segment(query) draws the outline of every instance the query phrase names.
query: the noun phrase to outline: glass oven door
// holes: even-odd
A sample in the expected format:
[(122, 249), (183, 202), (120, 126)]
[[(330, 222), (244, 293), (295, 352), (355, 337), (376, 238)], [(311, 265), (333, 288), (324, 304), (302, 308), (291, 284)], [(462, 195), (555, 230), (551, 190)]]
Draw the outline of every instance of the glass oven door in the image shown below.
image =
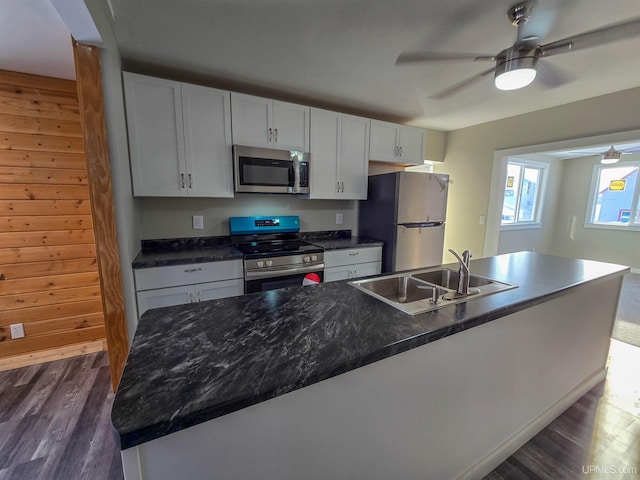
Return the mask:
[(308, 285), (316, 283), (321, 283), (324, 279), (324, 264), (305, 267), (275, 271), (253, 271), (245, 272), (245, 293), (253, 293), (289, 287)]

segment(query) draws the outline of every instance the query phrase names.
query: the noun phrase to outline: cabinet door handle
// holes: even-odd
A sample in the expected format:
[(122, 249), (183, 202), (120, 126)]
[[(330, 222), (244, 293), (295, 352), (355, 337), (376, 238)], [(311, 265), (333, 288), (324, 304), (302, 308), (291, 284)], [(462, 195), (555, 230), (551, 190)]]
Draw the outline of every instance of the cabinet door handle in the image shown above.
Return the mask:
[(400, 156), (402, 156), (403, 152), (403, 148), (401, 145), (399, 148), (400, 152)]
[(197, 291), (196, 294), (196, 300), (197, 302), (201, 302), (202, 300), (201, 296), (201, 292), (199, 291)]
[(344, 182), (340, 182), (342, 183), (342, 193), (344, 193)]
[(275, 141), (277, 144), (278, 140), (278, 130), (277, 128), (274, 130), (275, 134)]
[(185, 274), (186, 273), (188, 273), (200, 271), (203, 269), (201, 267), (197, 267), (197, 268), (184, 269)]
[(188, 175), (188, 184), (189, 188), (192, 188), (192, 176), (190, 172)]
[(193, 294), (191, 291), (189, 294), (189, 303), (193, 303), (194, 301)]
[(337, 183), (337, 193), (340, 193), (340, 183), (339, 181), (335, 182)]
[(354, 274), (353, 278), (358, 278), (357, 270), (354, 270)]
[(274, 129), (270, 128), (268, 130), (268, 141), (271, 142), (273, 141), (273, 130)]
[(183, 173), (181, 173), (180, 176), (180, 188), (185, 188), (185, 177)]

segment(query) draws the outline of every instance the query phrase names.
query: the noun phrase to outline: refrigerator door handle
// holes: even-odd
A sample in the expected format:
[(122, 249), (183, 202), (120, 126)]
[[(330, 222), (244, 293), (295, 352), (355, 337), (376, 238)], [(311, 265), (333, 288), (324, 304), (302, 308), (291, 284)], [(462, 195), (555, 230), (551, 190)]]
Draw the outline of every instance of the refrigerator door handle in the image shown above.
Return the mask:
[(396, 225), (401, 226), (405, 228), (429, 228), (436, 227), (440, 226), (444, 224), (444, 222), (413, 222), (411, 223), (404, 223), (398, 224)]

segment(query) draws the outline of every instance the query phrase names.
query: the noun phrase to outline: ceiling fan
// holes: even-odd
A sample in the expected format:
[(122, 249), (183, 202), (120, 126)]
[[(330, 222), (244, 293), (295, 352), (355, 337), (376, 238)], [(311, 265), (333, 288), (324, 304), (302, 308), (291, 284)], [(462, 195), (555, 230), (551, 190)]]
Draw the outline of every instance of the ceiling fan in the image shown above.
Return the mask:
[(431, 96), (432, 99), (442, 99), (472, 84), (483, 77), (493, 73), (496, 88), (504, 90), (513, 90), (527, 86), (534, 80), (538, 69), (542, 67), (551, 83), (559, 84), (564, 83), (563, 73), (551, 64), (538, 62), (544, 58), (581, 49), (589, 48), (630, 38), (640, 35), (640, 17), (582, 33), (544, 44), (540, 43), (540, 36), (528, 31), (525, 25), (531, 18), (535, 0), (527, 0), (512, 6), (507, 13), (509, 20), (518, 30), (515, 44), (495, 54), (453, 53), (426, 51), (410, 51), (400, 54), (396, 61), (396, 65), (438, 61), (493, 61), (495, 66), (449, 87)]
[(601, 164), (614, 164), (620, 161), (621, 155), (625, 154), (634, 153), (640, 152), (640, 146), (638, 146), (620, 150), (617, 150), (613, 145), (605, 152), (601, 152)]

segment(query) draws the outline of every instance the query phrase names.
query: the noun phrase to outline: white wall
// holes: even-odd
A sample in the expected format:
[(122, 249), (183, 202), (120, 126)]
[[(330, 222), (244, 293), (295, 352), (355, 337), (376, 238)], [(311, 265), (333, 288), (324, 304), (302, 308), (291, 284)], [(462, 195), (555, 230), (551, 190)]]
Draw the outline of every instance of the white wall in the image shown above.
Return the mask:
[[(172, 198), (138, 198), (141, 238), (146, 239), (191, 237), (229, 235), (228, 217), (233, 216), (274, 215), (300, 215), (301, 231), (338, 230), (351, 229), (355, 235), (357, 231), (357, 202), (340, 200), (318, 200), (298, 199), (291, 195), (238, 194), (232, 199)], [(204, 215), (204, 230), (193, 230), (191, 215)], [(336, 213), (343, 213), (343, 221), (341, 225), (336, 224)]]
[[(445, 249), (452, 248), (457, 251), (470, 248), (476, 257), (482, 256), (486, 225), (480, 225), (479, 216), (488, 214), (489, 199), (493, 165), (494, 152), (498, 150), (592, 136), (609, 133), (635, 130), (640, 127), (640, 87), (629, 90), (471, 127), (450, 132), (447, 137), (447, 147), (444, 163), (434, 166), (437, 173), (449, 173), (454, 183), (450, 185), (445, 240)], [(453, 257), (447, 253), (444, 261), (454, 261)]]
[[(603, 229), (585, 228), (584, 224), (590, 189), (593, 166), (599, 162), (599, 157), (586, 157), (563, 160), (562, 189), (557, 204), (557, 212), (553, 232), (553, 237), (548, 252), (552, 254), (611, 262), (630, 266), (635, 269), (640, 268), (640, 250), (638, 246), (640, 239), (640, 232)], [(628, 155), (627, 160), (637, 159), (638, 155)]]

